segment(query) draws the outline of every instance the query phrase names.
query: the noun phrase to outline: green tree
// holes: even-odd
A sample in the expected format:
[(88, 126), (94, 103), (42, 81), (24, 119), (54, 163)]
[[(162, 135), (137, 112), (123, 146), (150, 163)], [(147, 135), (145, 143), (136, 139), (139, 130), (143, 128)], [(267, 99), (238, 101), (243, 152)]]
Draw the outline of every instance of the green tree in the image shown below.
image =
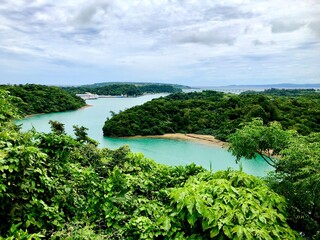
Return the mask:
[(87, 130), (89, 129), (83, 126), (80, 127), (76, 125), (73, 125), (74, 130), (74, 134), (75, 134), (77, 140), (81, 142), (84, 142), (92, 144), (96, 146), (98, 145), (98, 142), (93, 139), (89, 137), (88, 136)]
[(230, 135), (228, 139), (229, 144), (229, 151), (235, 156), (237, 162), (243, 157), (247, 159), (253, 159), (258, 155), (262, 157), (270, 166), (276, 167), (276, 156), (288, 145), (289, 141), (294, 134), (294, 131), (284, 131), (279, 123), (275, 122), (271, 122), (268, 126), (265, 126), (262, 119), (257, 118), (252, 121), (245, 124), (242, 128), (237, 130), (235, 133)]
[(275, 171), (271, 173), (267, 180), (272, 189), (285, 197), (288, 203), (288, 222), (292, 228), (302, 233), (302, 235), (308, 239), (319, 239), (320, 233), (320, 137), (320, 133), (314, 133), (307, 136), (302, 136), (297, 134), (292, 131), (284, 131), (279, 123), (271, 123), (267, 126), (263, 125), (262, 120), (257, 119), (245, 125), (229, 137), (230, 145), (229, 149), (238, 160), (242, 157), (249, 159), (258, 154), (274, 167)]
[(59, 135), (61, 134), (65, 134), (65, 131), (64, 124), (61, 123), (57, 121), (50, 120), (49, 123), (51, 126), (51, 131)]
[(14, 102), (20, 100), (16, 98), (11, 96), (8, 91), (5, 91), (0, 89), (0, 124), (6, 124), (10, 121), (19, 117), (18, 111), (17, 107), (12, 103)]
[(291, 139), (289, 146), (280, 152), (281, 158), (277, 163), (276, 170), (278, 170), (267, 179), (270, 185), (275, 191), (284, 196), (288, 202), (288, 221), (292, 228), (302, 233), (308, 239), (313, 239), (315, 240), (320, 238), (320, 133), (315, 133), (308, 136), (300, 136)]

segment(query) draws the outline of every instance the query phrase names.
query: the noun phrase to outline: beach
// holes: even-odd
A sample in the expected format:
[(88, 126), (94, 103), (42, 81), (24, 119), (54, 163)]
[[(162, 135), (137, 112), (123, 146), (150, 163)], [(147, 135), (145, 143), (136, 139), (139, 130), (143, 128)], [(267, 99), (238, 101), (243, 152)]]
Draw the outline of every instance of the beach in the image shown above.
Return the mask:
[(214, 136), (210, 135), (204, 135), (196, 134), (188, 133), (190, 134), (174, 133), (169, 133), (171, 134), (157, 135), (151, 135), (143, 136), (137, 135), (139, 136), (128, 137), (131, 138), (155, 138), (172, 139), (185, 140), (197, 142), (199, 143), (213, 145), (213, 146), (226, 148), (227, 147), (227, 143), (223, 141), (221, 141), (215, 138)]

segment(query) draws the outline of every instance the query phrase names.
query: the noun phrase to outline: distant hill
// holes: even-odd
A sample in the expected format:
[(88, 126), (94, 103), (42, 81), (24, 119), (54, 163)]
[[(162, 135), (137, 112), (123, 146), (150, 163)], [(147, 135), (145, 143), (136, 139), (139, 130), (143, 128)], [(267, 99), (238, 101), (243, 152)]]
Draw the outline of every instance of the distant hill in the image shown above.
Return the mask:
[(320, 88), (320, 83), (310, 84), (297, 84), (285, 83), (282, 83), (278, 84), (274, 84), (256, 85), (231, 85), (216, 87), (219, 88), (263, 88), (267, 89), (272, 88)]
[(99, 83), (87, 85), (78, 86), (74, 87), (63, 87), (63, 89), (70, 93), (75, 94), (82, 94), (88, 92), (102, 96), (127, 96), (134, 97), (149, 93), (149, 94), (160, 93), (173, 93), (182, 92), (182, 87), (184, 87), (180, 85), (168, 84), (163, 84), (157, 83), (153, 84), (143, 83), (118, 83), (116, 84), (108, 82), (106, 83)]
[(102, 83), (97, 83), (84, 85), (76, 86), (78, 87), (95, 88), (112, 85), (126, 85), (143, 86), (150, 85), (167, 86), (171, 86), (175, 88), (185, 89), (189, 89), (190, 87), (188, 86), (176, 84), (161, 83), (145, 82), (100, 82)]
[(24, 116), (32, 114), (45, 113), (58, 112), (70, 110), (75, 110), (80, 108), (86, 105), (85, 101), (78, 97), (73, 94), (71, 94), (58, 87), (53, 86), (49, 86), (34, 84), (27, 84), (23, 85), (22, 84), (18, 85), (0, 85), (0, 90), (4, 90), (9, 91), (11, 96), (17, 97), (15, 104), (19, 110), (21, 116)]

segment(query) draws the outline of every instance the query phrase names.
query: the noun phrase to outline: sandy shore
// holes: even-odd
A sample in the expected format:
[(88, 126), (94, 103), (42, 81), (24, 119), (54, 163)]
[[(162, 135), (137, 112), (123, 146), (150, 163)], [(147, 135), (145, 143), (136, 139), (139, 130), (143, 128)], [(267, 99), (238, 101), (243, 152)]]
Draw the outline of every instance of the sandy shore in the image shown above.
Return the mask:
[(140, 136), (129, 137), (132, 138), (158, 138), (171, 139), (186, 140), (193, 141), (204, 144), (208, 144), (219, 147), (227, 147), (227, 143), (214, 138), (212, 135), (207, 135), (193, 134), (189, 133), (191, 134), (173, 133), (175, 134), (154, 135), (146, 136)]
[(76, 110), (80, 110), (94, 106), (92, 105), (88, 104), (84, 106)]
[(44, 113), (40, 113), (36, 114), (32, 114), (24, 116), (23, 118), (28, 118), (39, 115), (46, 114)]

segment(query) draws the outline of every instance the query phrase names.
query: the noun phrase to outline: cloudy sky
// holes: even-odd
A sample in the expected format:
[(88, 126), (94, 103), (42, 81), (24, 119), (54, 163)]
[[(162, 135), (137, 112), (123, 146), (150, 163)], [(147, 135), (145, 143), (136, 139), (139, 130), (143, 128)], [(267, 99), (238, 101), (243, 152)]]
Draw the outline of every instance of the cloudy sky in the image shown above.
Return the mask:
[(38, 83), (54, 85), (71, 85), (110, 81), (130, 81), (178, 83), (194, 86), (216, 86), (234, 84), (312, 83), (320, 83), (320, 0), (94, 0), (88, 1), (76, 0), (0, 0), (0, 83)]

